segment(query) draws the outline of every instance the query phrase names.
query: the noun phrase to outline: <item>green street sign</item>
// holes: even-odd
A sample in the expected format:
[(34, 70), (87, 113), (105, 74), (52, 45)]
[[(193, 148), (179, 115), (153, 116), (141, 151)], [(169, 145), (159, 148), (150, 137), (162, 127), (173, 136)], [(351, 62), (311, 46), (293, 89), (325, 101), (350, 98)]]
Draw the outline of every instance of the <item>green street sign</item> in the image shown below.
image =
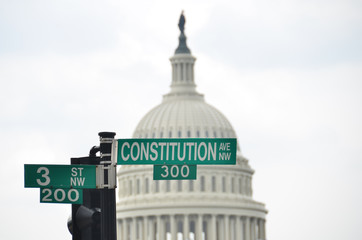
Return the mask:
[(237, 146), (235, 138), (182, 138), (178, 139), (172, 138), (170, 139), (118, 139), (116, 148), (117, 150), (117, 164), (124, 165), (138, 164), (175, 165), (219, 164), (223, 164), (232, 165), (236, 164), (236, 158)]
[(59, 203), (78, 204), (82, 204), (83, 202), (83, 190), (81, 189), (65, 189), (59, 188), (55, 189), (51, 188), (41, 188), (40, 191), (40, 202), (43, 203)]
[(25, 164), (24, 167), (25, 178), (24, 179), (25, 187), (53, 188), (63, 188), (67, 189), (76, 188), (96, 188), (96, 165), (39, 165)]
[(154, 165), (153, 176), (153, 180), (195, 180), (197, 176), (197, 165), (189, 165), (183, 164), (185, 165)]

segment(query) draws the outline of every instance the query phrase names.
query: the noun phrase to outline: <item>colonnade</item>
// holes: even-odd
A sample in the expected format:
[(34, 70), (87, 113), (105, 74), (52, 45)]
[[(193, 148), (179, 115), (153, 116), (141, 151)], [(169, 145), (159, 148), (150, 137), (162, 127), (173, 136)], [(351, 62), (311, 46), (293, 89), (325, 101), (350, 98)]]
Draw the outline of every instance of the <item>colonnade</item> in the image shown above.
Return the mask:
[(172, 84), (183, 83), (187, 82), (193, 84), (194, 82), (194, 62), (197, 59), (190, 55), (188, 56), (184, 56), (181, 58), (177, 56), (172, 57), (170, 60), (172, 64)]
[(118, 219), (118, 240), (265, 240), (266, 236), (265, 231), (265, 219), (245, 216), (227, 215), (199, 214), (184, 215), (180, 214), (174, 215), (159, 215), (140, 217), (131, 217), (122, 219)]

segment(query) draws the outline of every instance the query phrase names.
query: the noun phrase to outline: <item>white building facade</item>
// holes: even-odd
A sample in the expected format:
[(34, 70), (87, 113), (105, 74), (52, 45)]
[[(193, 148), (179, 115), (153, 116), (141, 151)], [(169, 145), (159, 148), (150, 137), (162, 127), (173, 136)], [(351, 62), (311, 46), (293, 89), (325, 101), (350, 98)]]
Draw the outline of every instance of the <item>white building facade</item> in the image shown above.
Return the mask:
[[(117, 232), (117, 240), (266, 240), (265, 224), (267, 211), (264, 204), (252, 199), (252, 176), (254, 172), (249, 165), (249, 161), (243, 157), (238, 146), (237, 165), (197, 166), (197, 180), (153, 180), (153, 167), (146, 165), (122, 165), (118, 172)], [(203, 95), (197, 92), (194, 77), (194, 64), (196, 59), (186, 45), (186, 37), (184, 33), (185, 18), (181, 15), (179, 26), (181, 33), (179, 39), (179, 45), (174, 54), (170, 59), (172, 67), (172, 80), (170, 92), (163, 96), (163, 102), (147, 113), (139, 123), (134, 132), (133, 138), (236, 138), (236, 135), (230, 123), (222, 113), (204, 101)]]

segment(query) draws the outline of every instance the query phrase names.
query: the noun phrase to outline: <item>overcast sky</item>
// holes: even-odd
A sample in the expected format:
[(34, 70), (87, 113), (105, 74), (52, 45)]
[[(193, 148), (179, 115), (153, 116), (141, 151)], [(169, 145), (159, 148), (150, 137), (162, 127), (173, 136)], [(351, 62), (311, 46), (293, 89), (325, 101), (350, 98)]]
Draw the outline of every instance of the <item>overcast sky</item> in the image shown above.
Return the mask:
[(242, 152), (255, 170), (253, 181), (254, 199), (265, 203), (269, 212), (267, 216), (267, 236), (269, 240), (321, 240), (361, 239), (362, 233), (362, 110), (362, 0), (219, 0), (147, 1), (77, 0), (50, 1), (0, 0), (0, 134), (1, 157), (0, 178), (2, 189), (1, 200), (0, 239), (71, 240), (66, 226), (67, 218), (71, 214), (70, 205), (39, 203), (39, 189), (24, 189), (24, 164), (69, 164), (70, 158), (86, 156), (92, 146), (98, 145), (98, 131), (113, 131), (117, 133), (116, 138), (130, 138), (138, 122), (150, 109), (160, 103), (163, 95), (168, 92), (171, 81), (171, 66), (169, 60), (178, 44), (178, 20), (181, 10), (185, 10), (188, 45), (196, 59), (195, 74), (198, 91), (204, 94), (206, 101), (220, 110), (229, 119), (237, 133)]

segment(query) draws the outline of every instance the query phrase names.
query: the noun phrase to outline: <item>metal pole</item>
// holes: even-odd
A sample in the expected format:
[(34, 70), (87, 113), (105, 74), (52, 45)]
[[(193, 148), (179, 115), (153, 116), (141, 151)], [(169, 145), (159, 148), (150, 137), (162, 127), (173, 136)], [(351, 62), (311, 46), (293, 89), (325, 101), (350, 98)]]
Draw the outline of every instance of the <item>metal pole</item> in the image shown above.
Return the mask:
[(112, 164), (111, 159), (112, 144), (114, 139), (115, 133), (113, 132), (101, 132), (98, 134), (100, 138), (100, 149), (101, 165), (103, 165), (105, 170), (104, 173), (104, 183), (105, 187), (102, 189), (100, 189), (101, 193), (101, 240), (116, 240), (117, 236), (116, 227), (116, 207), (115, 190), (115, 186), (112, 186), (112, 181), (109, 181), (109, 172), (114, 170), (114, 178), (116, 173), (116, 168), (115, 164)]

